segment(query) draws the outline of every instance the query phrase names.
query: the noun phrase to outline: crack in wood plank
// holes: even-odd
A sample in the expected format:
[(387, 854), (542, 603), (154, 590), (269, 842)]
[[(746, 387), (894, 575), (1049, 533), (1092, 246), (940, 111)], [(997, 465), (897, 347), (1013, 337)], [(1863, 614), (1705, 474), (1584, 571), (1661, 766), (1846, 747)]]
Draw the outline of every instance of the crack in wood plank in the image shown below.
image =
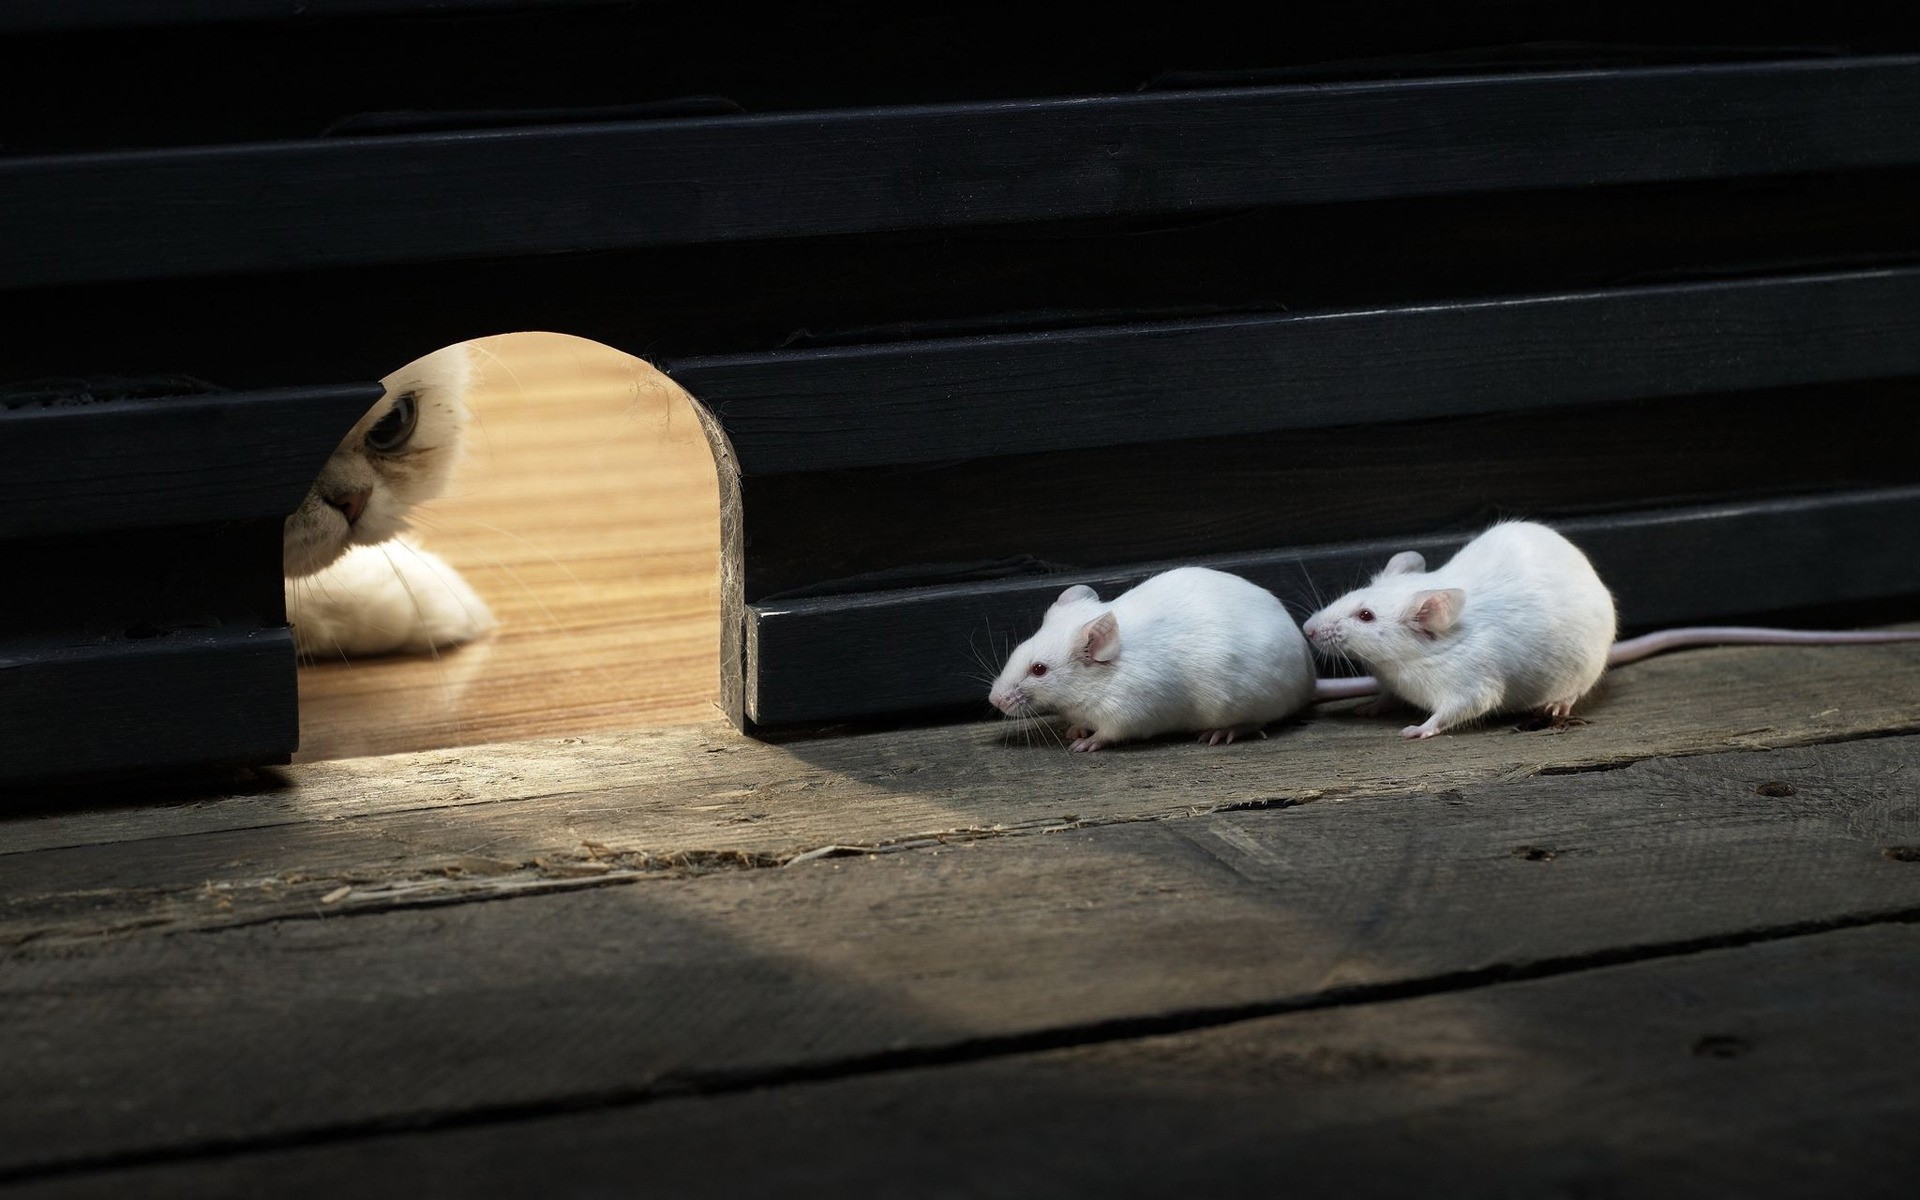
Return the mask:
[(979, 1064), (1054, 1052), (1085, 1050), (1226, 1029), (1232, 1026), (1330, 1010), (1360, 1009), (1532, 983), (1838, 933), (1920, 924), (1920, 906), (1875, 913), (1547, 959), (1497, 963), (1475, 969), (1387, 983), (1339, 987), (1269, 1002), (1194, 1009), (888, 1049), (774, 1069), (696, 1070), (661, 1075), (640, 1086), (548, 1097), (539, 1101), (395, 1115), (375, 1120), (306, 1128), (275, 1136), (209, 1139), (137, 1151), (41, 1162), (22, 1167), (0, 1166), (0, 1185), (55, 1179), (121, 1169), (266, 1154), (283, 1150), (351, 1143), (392, 1133), (424, 1133), (494, 1127), (558, 1116), (624, 1110), (684, 1099), (721, 1097), (794, 1086), (863, 1079), (899, 1073)]
[(0, 1169), (202, 1145), (211, 1130), (242, 1142), (540, 1107), (734, 1079), (776, 1081), (924, 1052), (973, 1054), (1023, 1039), (1100, 1037), (1099, 1030), (1358, 1002), (1391, 989), (1563, 968), (1857, 925), (1920, 920), (1920, 870), (1897, 852), (1920, 843), (1920, 738), (1645, 762), (1621, 771), (1476, 784), (1445, 792), (1107, 824), (773, 869), (720, 871), (645, 887), (595, 887), (501, 904), (406, 905), (347, 921), (282, 920), (178, 936), (19, 946), (0, 969), (0, 1050), (21, 1103), (0, 1110), (21, 1135), (0, 1152)]
[(408, 1126), (150, 1160), (106, 1172), (89, 1163), (43, 1179), (61, 1196), (257, 1194), (296, 1179), (319, 1194), (350, 1192), (372, 1177), (395, 1194), (549, 1189), (557, 1161), (573, 1189), (621, 1191), (639, 1174), (672, 1195), (735, 1195), (741, 1173), (712, 1171), (711, 1162), (740, 1154), (750, 1176), (804, 1194), (857, 1193), (877, 1179), (939, 1180), (947, 1194), (994, 1194), (1009, 1179), (1044, 1179), (1053, 1193), (1353, 1194), (1458, 1196), (1664, 1194), (1904, 1196), (1910, 1190), (1915, 1054), (1904, 1032), (1920, 963), (1920, 930), (1882, 925), (1481, 988), (1257, 1018), (1198, 1029), (768, 1087), (599, 1106), (475, 1114), (472, 1123), (425, 1130)]

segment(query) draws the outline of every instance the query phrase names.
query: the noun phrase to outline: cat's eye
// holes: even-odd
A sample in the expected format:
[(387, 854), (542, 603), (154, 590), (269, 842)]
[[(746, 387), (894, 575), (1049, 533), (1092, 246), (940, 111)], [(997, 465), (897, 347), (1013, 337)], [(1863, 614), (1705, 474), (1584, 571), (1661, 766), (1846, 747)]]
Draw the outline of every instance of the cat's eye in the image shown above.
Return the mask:
[(370, 450), (381, 453), (393, 453), (407, 443), (415, 429), (418, 413), (416, 397), (409, 391), (398, 397), (393, 406), (367, 433), (365, 443)]
[(1372, 623), (1375, 619), (1375, 615), (1371, 609), (1362, 608), (1355, 614), (1358, 620), (1364, 623)]
[(1030, 675), (1037, 677), (1041, 677), (1046, 675), (1048, 670), (1047, 666), (1043, 663), (1036, 662), (1030, 666)]

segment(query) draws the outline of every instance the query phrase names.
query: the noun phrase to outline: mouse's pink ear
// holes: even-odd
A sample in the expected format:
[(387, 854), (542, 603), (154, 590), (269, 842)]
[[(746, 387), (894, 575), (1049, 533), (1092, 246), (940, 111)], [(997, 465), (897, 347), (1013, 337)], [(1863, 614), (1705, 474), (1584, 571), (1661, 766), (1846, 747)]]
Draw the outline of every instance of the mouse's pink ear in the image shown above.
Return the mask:
[(1423, 556), (1416, 551), (1403, 551), (1393, 556), (1385, 566), (1375, 577), (1375, 581), (1395, 575), (1424, 572), (1426, 568)]
[(1075, 647), (1076, 657), (1087, 663), (1112, 663), (1119, 653), (1119, 636), (1116, 617), (1111, 610), (1082, 627), (1077, 637)]
[(1067, 604), (1082, 600), (1098, 600), (1097, 592), (1089, 586), (1082, 584), (1076, 584), (1063, 591), (1055, 602), (1055, 606)]
[(1452, 627), (1457, 621), (1466, 599), (1466, 594), (1462, 589), (1450, 588), (1415, 593), (1409, 610), (1411, 623), (1430, 634), (1439, 634)]

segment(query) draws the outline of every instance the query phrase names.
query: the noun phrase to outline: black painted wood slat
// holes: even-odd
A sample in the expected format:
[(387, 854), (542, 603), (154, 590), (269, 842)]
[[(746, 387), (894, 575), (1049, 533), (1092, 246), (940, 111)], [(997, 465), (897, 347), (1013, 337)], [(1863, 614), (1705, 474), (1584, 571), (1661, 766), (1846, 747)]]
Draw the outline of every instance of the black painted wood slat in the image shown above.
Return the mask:
[[(746, 481), (744, 596), (757, 603), (983, 578), (1024, 570), (1094, 570), (1119, 564), (1247, 553), (1270, 547), (1364, 541), (1416, 530), (1469, 529), (1518, 511), (1549, 522), (1619, 511), (1920, 484), (1920, 377), (1903, 378), (1317, 429), (759, 477)], [(1808, 437), (1809, 413), (1819, 413), (1820, 437)]]
[[(236, 388), (377, 378), (417, 356), (459, 339), (534, 328), (591, 338), (654, 361), (1184, 319), (1372, 309), (1497, 296), (1519, 296), (1920, 262), (1920, 169), (1888, 172), (1257, 209), (1222, 215), (1110, 219), (533, 257), (499, 261), (379, 266), (48, 289), (0, 297), (0, 379), (112, 371), (192, 374)], [(156, 323), (159, 308), (190, 318)]]
[(287, 761), (298, 742), (295, 660), (290, 631), (284, 627), (186, 631), (146, 640), (111, 640), (83, 646), (48, 646), (29, 639), (0, 639), (0, 781), (13, 782), (48, 776), (230, 764), (249, 765)]
[(383, 393), (378, 383), (0, 409), (0, 539), (281, 516), (293, 511), (338, 441)]
[(563, 8), (610, 7), (624, 0), (13, 0), (0, 11), (0, 30), (98, 30), (254, 22), (286, 22), (374, 16), (455, 16), (471, 13), (535, 7)]
[[(1588, 554), (1617, 597), (1624, 626), (1637, 628), (1818, 605), (1920, 596), (1920, 486), (1614, 515), (1558, 523)], [(743, 714), (766, 728), (984, 704), (981, 663), (1033, 631), (1051, 600), (1069, 583), (1091, 582), (1108, 598), (1169, 563), (1111, 571), (921, 588), (747, 606)], [(1464, 543), (1466, 535), (1397, 538), (1370, 543), (1292, 548), (1210, 560), (1206, 564), (1244, 576), (1279, 594), (1303, 617), (1317, 595), (1329, 597), (1364, 580), (1398, 550), (1419, 549), (1436, 563)]]
[(1920, 58), (1891, 57), (1556, 72), (1022, 102), (937, 105), (581, 127), (34, 157), (0, 161), (0, 287), (383, 262), (408, 262), (1089, 216), (1844, 170), (1920, 162)]
[(1384, 422), (1920, 373), (1920, 269), (1905, 268), (1633, 288), (1291, 316), (1238, 318), (690, 360), (667, 365), (671, 375), (720, 417), (748, 476)]
[(15, 389), (12, 407), (0, 408), (0, 553), (32, 582), (0, 595), (0, 782), (48, 776), (286, 761), (299, 742), (294, 649), (282, 610), (280, 528), (342, 436), (382, 393), (378, 383), (123, 399), (89, 399), (83, 386)]
[[(8, 578), (32, 582), (0, 589), (0, 638), (54, 646), (82, 646), (129, 637), (137, 639), (193, 629), (271, 627), (284, 622), (284, 589), (281, 574), (283, 517), (275, 515), (257, 518), (52, 535), (0, 542)], [(0, 758), (4, 758), (5, 739), (0, 737)]]

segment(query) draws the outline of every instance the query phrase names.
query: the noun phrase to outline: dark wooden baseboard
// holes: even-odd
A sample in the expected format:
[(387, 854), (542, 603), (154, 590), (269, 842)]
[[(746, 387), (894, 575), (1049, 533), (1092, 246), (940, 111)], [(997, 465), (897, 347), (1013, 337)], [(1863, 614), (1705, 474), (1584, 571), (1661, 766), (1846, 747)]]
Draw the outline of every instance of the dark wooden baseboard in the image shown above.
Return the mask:
[(378, 384), (247, 392), (167, 393), (188, 383), (60, 380), (0, 391), (0, 559), (10, 568), (0, 595), (0, 783), (67, 774), (286, 761), (298, 742), (293, 645), (283, 612), (281, 532), (285, 515), (297, 506), (342, 435), (382, 393)]
[[(1559, 527), (1588, 553), (1616, 596), (1625, 628), (1636, 629), (1817, 605), (1920, 596), (1920, 488), (1910, 488), (1623, 514), (1561, 522)], [(777, 727), (933, 712), (985, 711), (987, 663), (1035, 630), (1047, 606), (1067, 584), (1088, 582), (1109, 598), (1172, 562), (1123, 569), (907, 589), (746, 606), (743, 717), (757, 726)], [(1209, 560), (1204, 564), (1239, 574), (1277, 593), (1301, 619), (1324, 599), (1365, 581), (1396, 551), (1415, 548), (1437, 563), (1476, 532), (1468, 531), (1331, 546), (1305, 546)]]
[(120, 638), (83, 645), (53, 645), (9, 637), (0, 644), (0, 782), (14, 783), (46, 777), (174, 768), (286, 762), (299, 743), (291, 631), (284, 627), (185, 631), (141, 639)]

